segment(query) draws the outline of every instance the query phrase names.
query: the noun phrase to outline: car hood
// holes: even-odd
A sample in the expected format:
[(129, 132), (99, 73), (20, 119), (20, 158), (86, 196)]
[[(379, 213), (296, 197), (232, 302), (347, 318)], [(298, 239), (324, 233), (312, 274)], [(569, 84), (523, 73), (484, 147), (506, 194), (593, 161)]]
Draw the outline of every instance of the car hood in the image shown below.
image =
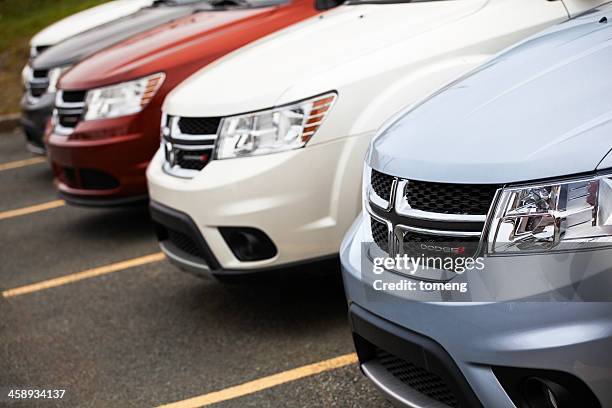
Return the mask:
[[(337, 70), (358, 59), (372, 58), (374, 52), (379, 59), (382, 50), (477, 11), (487, 0), (463, 0), (384, 4), (345, 5), (285, 29), (239, 50), (203, 69), (174, 90), (166, 100), (164, 109), (170, 113), (188, 116), (223, 116), (270, 107), (280, 103), (293, 102), (282, 98), (305, 98), (337, 88), (339, 84), (330, 82), (325, 73), (333, 69)], [(202, 93), (210, 96), (203, 101)], [(352, 72), (352, 78), (360, 73)], [(287, 92), (299, 88), (296, 92)], [(370, 74), (363, 73), (364, 78)]]
[(32, 69), (42, 70), (74, 64), (103, 49), (147, 30), (191, 14), (197, 9), (211, 9), (205, 2), (182, 6), (158, 6), (144, 8), (130, 15), (112, 21), (88, 31), (81, 33), (47, 50), (32, 62)]
[(32, 47), (47, 46), (52, 46), (68, 38), (93, 28), (111, 21), (131, 14), (144, 7), (151, 5), (154, 0), (115, 0), (83, 11), (72, 15), (53, 24), (42, 30), (32, 38), (31, 43)]
[(612, 12), (612, 7), (565, 23), (528, 40), (502, 54), (470, 75), (456, 82), (416, 107), (383, 131), (372, 143), (368, 160), (373, 167), (386, 173), (416, 180), (458, 183), (508, 183), (535, 180), (594, 171), (612, 146), (612, 78), (608, 70), (612, 63), (612, 25), (598, 21)]
[[(205, 42), (221, 40), (227, 28), (232, 29), (236, 28), (236, 23), (245, 23), (252, 27), (262, 23), (258, 17), (262, 17), (274, 11), (276, 7), (224, 10), (197, 13), (138, 35), (102, 51), (78, 64), (61, 79), (60, 88), (65, 89), (90, 89), (133, 79), (161, 71), (167, 72), (174, 67), (200, 59), (205, 60), (206, 55), (202, 55)], [(216, 49), (214, 46), (205, 48), (214, 53)]]

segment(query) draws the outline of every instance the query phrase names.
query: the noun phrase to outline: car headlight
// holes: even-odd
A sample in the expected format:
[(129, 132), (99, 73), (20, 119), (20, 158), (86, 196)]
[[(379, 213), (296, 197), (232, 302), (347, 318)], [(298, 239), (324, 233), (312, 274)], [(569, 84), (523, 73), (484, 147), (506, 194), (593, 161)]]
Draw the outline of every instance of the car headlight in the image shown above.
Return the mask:
[(242, 115), (224, 118), (221, 123), (216, 158), (223, 159), (270, 154), (304, 147), (320, 127), (336, 99), (336, 93), (330, 93), (300, 102), (271, 109)]
[(165, 78), (165, 74), (161, 73), (152, 75), (132, 81), (95, 89), (87, 91), (85, 120), (104, 119), (113, 118), (135, 114), (143, 110), (153, 98), (161, 86)]
[(612, 178), (607, 175), (563, 182), (554, 182), (522, 187), (504, 188), (499, 199), (490, 228), (489, 239), (489, 252), (493, 255), (558, 251), (581, 248), (588, 249), (612, 245)]

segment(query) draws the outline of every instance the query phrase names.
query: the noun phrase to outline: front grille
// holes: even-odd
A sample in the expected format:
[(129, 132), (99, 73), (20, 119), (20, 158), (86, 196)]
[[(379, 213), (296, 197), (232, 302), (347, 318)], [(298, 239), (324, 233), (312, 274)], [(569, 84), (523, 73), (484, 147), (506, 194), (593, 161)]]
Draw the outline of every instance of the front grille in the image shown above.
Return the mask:
[(47, 70), (33, 70), (27, 84), (27, 90), (29, 95), (34, 98), (39, 98), (44, 95), (47, 91), (49, 86), (49, 81), (48, 77), (49, 71)]
[(394, 177), (379, 172), (375, 170), (372, 170), (371, 175), (371, 184), (374, 191), (378, 196), (386, 201), (390, 201), (391, 195), (391, 191), (394, 179)]
[(86, 91), (60, 91), (57, 96), (55, 113), (56, 121), (55, 132), (59, 134), (71, 134), (82, 119), (85, 109)]
[(472, 215), (483, 215), (487, 214), (499, 186), (495, 185), (451, 184), (416, 181), (410, 179), (404, 193), (411, 208), (428, 212), (447, 214)]
[(373, 240), (380, 249), (386, 252), (390, 251), (389, 250), (388, 245), (388, 229), (386, 224), (372, 218), (371, 219), (371, 228)]
[(218, 130), (221, 120), (221, 118), (201, 118), (181, 117), (178, 122), (180, 131), (185, 134), (190, 135), (213, 135), (217, 134)]
[(188, 254), (194, 257), (204, 260), (205, 258), (203, 252), (196, 242), (187, 235), (181, 232), (170, 229), (166, 229), (167, 239), (175, 246), (179, 249)]
[(425, 369), (391, 354), (381, 349), (376, 349), (376, 358), (385, 369), (397, 379), (406, 385), (426, 396), (452, 408), (459, 408), (460, 405), (456, 396), (442, 378), (435, 374)]
[(165, 157), (164, 170), (168, 173), (179, 177), (190, 178), (198, 174), (211, 160), (214, 150), (221, 118), (190, 118), (166, 116), (162, 124), (163, 142)]
[[(384, 174), (372, 169), (370, 182), (372, 189), (379, 197), (371, 197), (372, 205), (367, 207), (371, 217), (371, 229), (374, 242), (383, 250), (394, 256), (402, 253), (411, 256), (420, 256), (440, 258), (447, 255), (454, 258), (472, 257), (478, 254), (482, 232), (484, 228), (487, 215), (500, 185), (455, 184), (427, 182), (404, 179)], [(394, 201), (389, 208), (382, 208), (378, 198)], [(391, 225), (392, 231), (388, 231), (385, 222)], [(388, 242), (388, 237), (392, 237), (393, 242)], [(403, 231), (403, 239), (399, 234)]]

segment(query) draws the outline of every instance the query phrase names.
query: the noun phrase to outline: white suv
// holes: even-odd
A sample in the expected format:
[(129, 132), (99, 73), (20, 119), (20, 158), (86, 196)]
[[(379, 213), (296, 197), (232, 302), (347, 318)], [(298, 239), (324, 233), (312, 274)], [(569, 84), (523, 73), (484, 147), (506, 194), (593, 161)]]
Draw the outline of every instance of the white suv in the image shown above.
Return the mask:
[[(393, 115), (485, 61), (500, 50), (536, 32), (605, 2), (592, 0), (498, 0), (398, 1), (357, 0), (270, 36), (240, 50), (203, 69), (172, 92), (165, 100), (161, 147), (148, 169), (152, 213), (163, 249), (172, 261), (188, 271), (218, 275), (241, 274), (336, 256), (343, 236), (360, 211), (361, 164), (371, 139), (377, 129)], [(430, 118), (443, 121), (444, 117)]]

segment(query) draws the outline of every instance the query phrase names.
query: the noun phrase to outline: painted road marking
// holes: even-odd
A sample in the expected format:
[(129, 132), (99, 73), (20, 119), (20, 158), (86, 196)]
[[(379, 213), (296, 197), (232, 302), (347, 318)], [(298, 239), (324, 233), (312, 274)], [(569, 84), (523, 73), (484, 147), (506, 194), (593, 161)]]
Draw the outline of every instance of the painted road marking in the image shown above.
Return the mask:
[(8, 219), (12, 218), (31, 214), (65, 206), (65, 201), (61, 200), (56, 200), (49, 202), (45, 203), (22, 208), (0, 212), (0, 220)]
[(276, 374), (211, 393), (158, 407), (159, 408), (198, 408), (248, 395), (283, 384), (295, 381), (300, 379), (347, 366), (359, 362), (355, 353), (352, 353), (341, 356)]
[(165, 259), (165, 255), (161, 252), (125, 261), (80, 272), (48, 280), (8, 290), (2, 292), (2, 297), (7, 298), (11, 298), (28, 294), (68, 284), (109, 274), (144, 265), (161, 261)]
[(44, 163), (47, 161), (45, 157), (35, 157), (33, 158), (21, 160), (10, 162), (0, 164), (0, 171), (5, 171), (25, 167), (39, 164)]

